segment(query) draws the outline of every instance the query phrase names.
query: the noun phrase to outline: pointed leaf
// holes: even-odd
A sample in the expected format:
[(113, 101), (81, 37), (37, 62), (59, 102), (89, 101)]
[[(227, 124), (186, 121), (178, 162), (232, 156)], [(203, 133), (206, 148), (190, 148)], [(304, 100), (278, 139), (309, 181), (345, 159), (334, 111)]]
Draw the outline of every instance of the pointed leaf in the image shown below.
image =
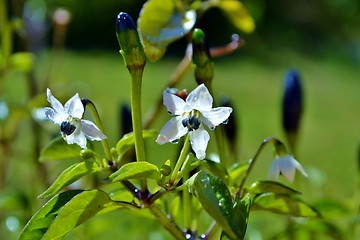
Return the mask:
[(91, 161), (86, 161), (78, 163), (77, 163), (71, 166), (62, 172), (60, 175), (50, 187), (37, 198), (46, 198), (52, 196), (56, 194), (65, 187), (80, 179), (81, 178), (86, 175), (104, 170), (104, 169), (100, 168), (95, 162)]
[[(135, 139), (134, 134), (132, 131), (131, 133), (125, 134), (118, 142), (116, 146), (116, 150), (117, 150), (119, 155), (122, 155), (132, 148), (135, 144)], [(142, 134), (144, 139), (147, 138), (149, 138), (154, 136), (158, 133), (154, 130), (143, 130), (143, 134)]]
[(68, 203), (63, 206), (43, 237), (42, 240), (53, 240), (62, 239), (67, 233), (87, 220), (97, 214), (102, 213), (110, 208), (113, 209), (117, 204), (111, 200), (107, 193), (100, 190), (92, 190), (90, 191), (84, 191), (71, 199)]
[(225, 12), (225, 16), (240, 30), (246, 33), (250, 33), (254, 31), (255, 27), (255, 24), (253, 19), (245, 7), (240, 1), (236, 0), (220, 0), (222, 1), (217, 1), (215, 6), (219, 7), (219, 8)]
[(196, 19), (196, 12), (193, 10), (185, 10), (186, 6), (181, 6), (185, 9), (181, 10), (176, 6), (176, 1), (170, 0), (149, 0), (144, 5), (141, 11), (138, 21), (138, 26), (142, 39), (144, 45), (145, 45), (144, 49), (147, 56), (151, 61), (158, 61), (164, 54), (168, 45), (178, 39), (182, 37), (191, 30), (195, 23)]
[(60, 194), (56, 196), (51, 199), (39, 210), (35, 213), (26, 225), (19, 236), (18, 240), (34, 240), (41, 239), (48, 229), (51, 224), (57, 216), (62, 207), (72, 199), (72, 198), (83, 191), (80, 190), (72, 190)]
[(42, 150), (40, 154), (39, 160), (40, 162), (53, 161), (66, 159), (73, 158), (78, 158), (80, 155), (81, 147), (76, 144), (69, 144), (60, 136), (59, 136), (47, 144)]
[(252, 203), (251, 199), (249, 195), (245, 195), (242, 199), (238, 198), (237, 197), (234, 201), (233, 208), (231, 212), (231, 219), (230, 224), (237, 237), (237, 239), (243, 239), (245, 235), (249, 216), (250, 210)]
[(193, 180), (193, 182), (189, 189), (193, 192), (205, 210), (222, 228), (227, 234), (231, 238), (236, 240), (236, 234), (233, 230), (231, 226), (231, 214), (233, 206), (232, 198), (230, 192), (224, 183), (220, 178), (212, 176), (201, 170), (196, 176)]
[(160, 172), (157, 166), (153, 164), (146, 162), (132, 162), (124, 165), (117, 171), (108, 177), (113, 181), (113, 182), (126, 180), (129, 179), (156, 179), (156, 180), (160, 179)]
[(285, 194), (268, 193), (264, 193), (255, 197), (253, 207), (253, 209), (270, 211), (276, 213), (289, 215), (297, 217), (316, 217), (321, 215), (315, 209), (306, 203), (299, 199), (291, 195)]
[(258, 181), (254, 183), (253, 183), (248, 190), (250, 193), (255, 195), (267, 192), (279, 193), (286, 194), (299, 194), (301, 193), (297, 191), (280, 183), (272, 181)]

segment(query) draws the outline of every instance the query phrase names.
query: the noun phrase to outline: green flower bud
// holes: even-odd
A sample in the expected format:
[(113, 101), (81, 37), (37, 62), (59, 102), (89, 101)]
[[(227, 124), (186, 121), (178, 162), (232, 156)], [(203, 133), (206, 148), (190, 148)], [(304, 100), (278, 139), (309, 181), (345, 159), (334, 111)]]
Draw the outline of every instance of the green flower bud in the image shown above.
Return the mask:
[(171, 173), (171, 167), (167, 165), (163, 165), (160, 169), (160, 173), (164, 176), (169, 176)]
[(81, 159), (86, 160), (93, 158), (94, 158), (95, 155), (93, 151), (88, 149), (83, 149), (82, 151), (81, 149), (80, 155)]
[(121, 49), (120, 52), (124, 59), (126, 65), (129, 70), (139, 69), (139, 68), (143, 69), (145, 65), (146, 61), (146, 57), (144, 51), (142, 43), (141, 43), (137, 29), (131, 17), (127, 13), (121, 12), (117, 15), (116, 24), (116, 33), (119, 44)]
[(206, 38), (204, 32), (200, 29), (195, 29), (193, 33), (192, 45), (193, 47), (193, 62), (195, 65), (195, 76), (196, 80), (199, 85), (203, 83), (208, 87), (210, 87), (210, 84), (213, 77), (213, 64), (210, 53)]

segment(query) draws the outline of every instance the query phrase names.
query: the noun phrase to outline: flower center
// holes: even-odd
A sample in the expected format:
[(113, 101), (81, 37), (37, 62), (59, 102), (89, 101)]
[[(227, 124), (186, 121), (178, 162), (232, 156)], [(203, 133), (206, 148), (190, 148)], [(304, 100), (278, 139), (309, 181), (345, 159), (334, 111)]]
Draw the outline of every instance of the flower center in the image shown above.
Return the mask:
[(183, 126), (188, 128), (189, 131), (194, 131), (198, 129), (201, 123), (201, 122), (198, 118), (194, 116), (190, 116), (190, 117), (183, 119), (182, 122)]
[(75, 131), (76, 127), (69, 122), (67, 121), (63, 121), (60, 126), (60, 130), (63, 134), (68, 135), (70, 135)]

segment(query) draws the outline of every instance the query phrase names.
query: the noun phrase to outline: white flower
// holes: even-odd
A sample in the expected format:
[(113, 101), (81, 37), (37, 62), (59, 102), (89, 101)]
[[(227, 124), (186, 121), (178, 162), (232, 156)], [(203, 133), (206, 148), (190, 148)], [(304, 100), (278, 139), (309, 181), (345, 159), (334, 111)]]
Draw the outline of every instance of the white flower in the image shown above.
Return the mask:
[(271, 165), (269, 169), (269, 177), (274, 180), (277, 180), (278, 177), (281, 173), (288, 181), (292, 182), (294, 181), (295, 173), (296, 169), (297, 169), (306, 177), (308, 177), (308, 175), (298, 161), (294, 159), (294, 157), (290, 155), (286, 155), (282, 156), (276, 156)]
[(93, 122), (86, 120), (81, 119), (83, 115), (84, 111), (84, 107), (80, 99), (78, 94), (76, 94), (70, 99), (66, 102), (64, 106), (54, 97), (49, 89), (47, 89), (47, 99), (50, 104), (52, 108), (46, 107), (45, 112), (46, 117), (56, 124), (60, 125), (60, 131), (64, 139), (68, 144), (72, 144), (76, 143), (82, 148), (86, 148), (86, 137), (93, 141), (95, 140), (99, 141), (105, 139), (106, 137)]
[(190, 134), (190, 143), (198, 159), (204, 159), (206, 155), (206, 149), (210, 137), (208, 133), (204, 128), (202, 122), (212, 130), (220, 124), (225, 122), (229, 117), (230, 113), (232, 112), (232, 108), (228, 107), (222, 107), (212, 108), (213, 99), (205, 85), (201, 84), (188, 95), (185, 101), (179, 97), (166, 91), (163, 92), (163, 100), (164, 104), (167, 108), (169, 113), (175, 117), (169, 120), (162, 129), (156, 141), (158, 144), (164, 144), (167, 142), (177, 143), (178, 139), (188, 133)]

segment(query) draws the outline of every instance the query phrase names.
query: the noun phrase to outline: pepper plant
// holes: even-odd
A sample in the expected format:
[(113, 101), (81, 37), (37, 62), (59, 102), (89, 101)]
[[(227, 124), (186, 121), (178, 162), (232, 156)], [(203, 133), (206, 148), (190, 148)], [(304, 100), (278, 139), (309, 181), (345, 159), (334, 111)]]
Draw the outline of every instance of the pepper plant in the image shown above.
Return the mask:
[[(214, 99), (215, 89), (212, 85), (214, 70), (212, 58), (227, 54), (243, 46), (244, 41), (235, 34), (228, 45), (215, 48), (209, 48), (204, 32), (194, 25), (209, 8), (217, 7), (223, 10), (236, 27), (249, 34), (254, 28), (254, 22), (240, 1), (231, 0), (210, 0), (206, 1), (192, 0), (150, 0), (143, 6), (137, 26), (127, 13), (120, 12), (116, 19), (116, 33), (123, 59), (130, 76), (131, 108), (131, 123), (133, 131), (122, 136), (115, 146), (110, 146), (106, 135), (111, 129), (104, 129), (101, 119), (96, 107), (96, 99), (80, 98), (78, 92), (64, 104), (55, 98), (48, 86), (46, 94), (49, 105), (43, 109), (45, 116), (59, 127), (59, 136), (46, 145), (39, 156), (41, 160), (67, 158), (81, 156), (81, 160), (64, 170), (52, 184), (38, 198), (50, 199), (31, 217), (18, 239), (60, 239), (79, 225), (98, 215), (117, 210), (121, 218), (121, 209), (130, 209), (130, 212), (147, 211), (176, 239), (243, 239), (246, 235), (247, 225), (253, 211), (262, 210), (298, 217), (315, 217), (320, 216), (316, 210), (299, 198), (299, 192), (275, 180), (282, 175), (292, 183), (297, 168), (303, 176), (307, 176), (306, 171), (288, 150), (283, 142), (274, 137), (265, 138), (250, 161), (239, 161), (234, 151), (227, 149), (236, 149), (235, 135), (228, 131), (235, 124), (232, 118), (235, 113), (231, 106), (216, 106)], [(143, 120), (141, 102), (143, 73), (147, 60), (156, 62), (164, 55), (169, 44), (184, 36), (188, 39), (189, 45), (184, 58), (176, 71), (175, 76), (159, 96), (159, 103), (155, 103), (155, 109), (147, 120)], [(165, 156), (162, 165), (158, 166), (147, 155), (144, 139), (152, 140), (152, 144), (178, 144), (181, 149), (177, 157)], [(272, 147), (274, 151), (274, 160), (269, 169), (269, 175), (272, 180), (248, 182), (248, 178), (257, 164), (259, 156), (265, 147)], [(194, 72), (193, 90), (189, 92), (176, 88), (185, 72), (190, 69), (192, 63)], [(160, 131), (152, 127), (161, 110), (163, 104), (171, 116)], [(91, 188), (74, 188), (72, 184), (81, 179), (92, 177), (95, 183)], [(210, 141), (217, 144), (217, 159), (210, 158), (207, 148)], [(204, 227), (200, 214), (205, 212), (212, 223)], [(94, 121), (84, 119), (86, 110), (91, 112)], [(103, 151), (98, 151), (93, 141), (101, 141)]]

